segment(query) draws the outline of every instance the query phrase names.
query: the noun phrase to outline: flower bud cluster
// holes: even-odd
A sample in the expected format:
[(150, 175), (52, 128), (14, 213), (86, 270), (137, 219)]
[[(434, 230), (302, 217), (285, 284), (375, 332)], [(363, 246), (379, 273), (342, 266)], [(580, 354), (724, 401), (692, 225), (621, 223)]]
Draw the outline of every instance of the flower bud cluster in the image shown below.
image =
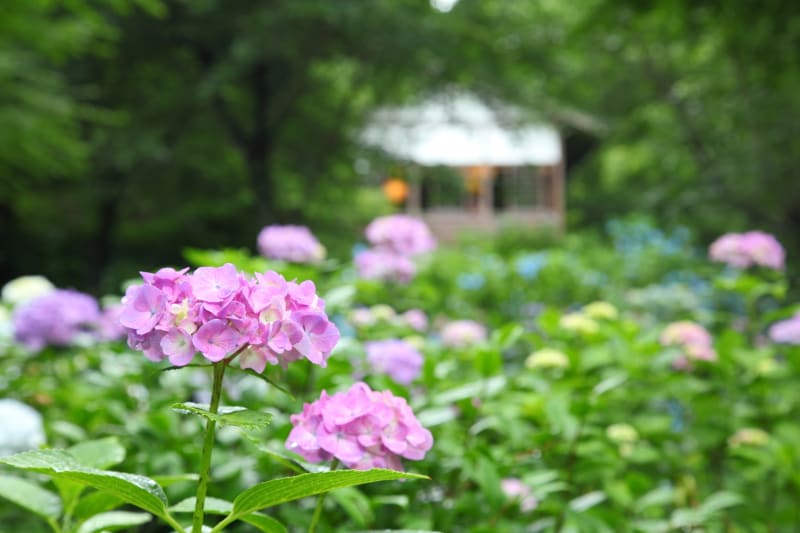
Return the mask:
[(118, 320), (128, 330), (128, 343), (131, 348), (140, 350), (151, 360), (160, 361), (167, 357), (174, 366), (186, 366), (198, 351), (208, 361), (218, 362), (240, 351), (239, 360), (240, 367), (262, 372), (267, 364), (284, 364), (304, 357), (316, 365), (324, 366), (339, 337), (339, 332), (324, 312), (324, 302), (317, 295), (313, 282), (305, 281), (299, 284), (285, 279), (276, 272), (257, 273), (254, 279), (239, 273), (231, 263), (218, 267), (201, 267), (190, 273), (185, 269), (163, 268), (154, 273), (142, 273), (144, 284), (129, 287), (123, 300), (124, 307)]
[(373, 391), (364, 382), (358, 382), (345, 392), (328, 395), (324, 390), (319, 400), (304, 405), (303, 413), (291, 415), (292, 429), (286, 441), (286, 447), (302, 456), (311, 463), (337, 459), (350, 468), (362, 470), (373, 468), (403, 469), (401, 459), (422, 460), (434, 442), (431, 433), (420, 424), (404, 398), (394, 396), (390, 391)]
[(717, 361), (717, 354), (713, 347), (713, 340), (709, 332), (699, 324), (689, 321), (679, 321), (669, 324), (662, 332), (660, 338), (661, 344), (665, 346), (678, 346), (683, 349), (684, 355), (675, 361), (674, 366), (679, 369), (685, 369), (689, 367), (689, 360)]
[(365, 231), (367, 239), (373, 247), (360, 253), (356, 258), (356, 267), (361, 277), (367, 279), (377, 279), (407, 283), (414, 277), (416, 270), (412, 257), (434, 250), (438, 244), (427, 226), (422, 220), (403, 214), (395, 214), (374, 219), (367, 227)]

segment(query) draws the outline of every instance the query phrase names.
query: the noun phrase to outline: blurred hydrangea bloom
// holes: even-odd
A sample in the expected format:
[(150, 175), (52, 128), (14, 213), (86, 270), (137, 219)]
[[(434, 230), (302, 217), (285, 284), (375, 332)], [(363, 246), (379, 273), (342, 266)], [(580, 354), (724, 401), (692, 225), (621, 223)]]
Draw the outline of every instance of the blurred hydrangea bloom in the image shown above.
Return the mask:
[(525, 279), (532, 280), (536, 278), (541, 270), (547, 264), (547, 254), (543, 252), (538, 252), (536, 253), (531, 253), (520, 256), (515, 260), (515, 266), (518, 274)]
[(525, 366), (528, 368), (564, 368), (569, 366), (569, 359), (565, 354), (557, 350), (549, 348), (545, 348), (529, 354), (525, 361)]
[(29, 406), (16, 400), (7, 398), (0, 400), (0, 457), (11, 455), (15, 453), (37, 448), (45, 443), (45, 435), (42, 417), (38, 412)]
[(99, 340), (108, 341), (118, 340), (126, 337), (127, 331), (119, 322), (120, 316), (124, 308), (120, 302), (115, 304), (105, 305), (96, 325), (95, 335)]
[(396, 214), (376, 218), (367, 226), (365, 233), (368, 241), (375, 247), (392, 251), (399, 255), (412, 256), (432, 251), (437, 247), (436, 241), (425, 222), (419, 219), (403, 214)]
[(606, 428), (606, 434), (609, 440), (618, 444), (628, 443), (628, 444), (636, 442), (639, 437), (637, 430), (629, 424), (620, 423), (618, 424), (612, 424)]
[(48, 345), (59, 346), (67, 346), (91, 337), (88, 333), (95, 328), (101, 313), (97, 301), (91, 296), (77, 291), (59, 289), (47, 293), (17, 307), (13, 313), (14, 334), (16, 341), (33, 351), (38, 351)]
[(323, 260), (326, 254), (325, 249), (306, 226), (294, 225), (271, 225), (263, 228), (257, 238), (259, 253), (268, 258), (297, 263), (314, 263)]
[(596, 321), (585, 314), (580, 312), (571, 312), (563, 315), (559, 321), (559, 326), (565, 330), (586, 335), (591, 335), (599, 331), (599, 325)]
[(751, 231), (744, 233), (729, 233), (722, 236), (712, 243), (709, 249), (710, 258), (714, 261), (726, 263), (737, 268), (746, 268), (756, 265), (762, 266), (776, 270), (783, 270), (785, 266), (785, 250), (773, 235), (759, 231)]
[(312, 403), (305, 403), (302, 414), (293, 414), (290, 419), (293, 427), (286, 441), (286, 447), (302, 456), (311, 463), (337, 459), (350, 468), (362, 470), (373, 468), (403, 469), (401, 458), (421, 461), (434, 442), (431, 433), (420, 424), (405, 399), (395, 396), (389, 391), (380, 392), (371, 390), (364, 382), (358, 382), (346, 391), (329, 396), (324, 390), (320, 398)]
[(416, 267), (409, 257), (390, 250), (379, 249), (377, 248), (363, 251), (356, 256), (355, 261), (356, 268), (360, 277), (366, 279), (371, 279), (387, 281), (394, 281), (400, 283), (407, 283), (413, 278), (416, 273)]
[(532, 493), (531, 489), (518, 478), (504, 478), (501, 482), (501, 489), (508, 499), (518, 501), (521, 512), (529, 512), (535, 510), (538, 506), (538, 501)]
[(43, 276), (31, 275), (16, 278), (5, 284), (2, 289), (2, 301), (13, 306), (18, 306), (44, 295), (54, 291), (55, 289), (54, 285)]
[(662, 332), (660, 338), (661, 344), (665, 346), (678, 346), (683, 349), (683, 355), (674, 361), (673, 366), (677, 369), (687, 369), (691, 366), (690, 360), (717, 361), (717, 354), (713, 347), (713, 339), (709, 332), (699, 324), (689, 321), (679, 321), (669, 324)]
[(777, 322), (771, 325), (768, 331), (768, 336), (773, 342), (800, 345), (800, 313), (790, 318)]
[(420, 309), (410, 309), (400, 315), (407, 326), (419, 332), (424, 332), (428, 326), (428, 318), (424, 311)]
[(763, 446), (767, 444), (769, 440), (769, 434), (763, 430), (758, 428), (741, 428), (733, 435), (728, 440), (729, 446), (733, 448), (741, 446)]
[(616, 320), (619, 315), (618, 310), (610, 303), (603, 301), (596, 301), (586, 305), (582, 309), (583, 313), (590, 318), (601, 320)]
[(304, 357), (313, 363), (324, 367), (331, 351), (339, 339), (338, 329), (328, 318), (324, 310), (324, 301), (318, 297), (312, 281), (299, 283), (287, 281), (277, 272), (256, 273), (254, 280), (240, 273), (229, 263), (219, 267), (202, 267), (189, 274), (186, 269), (163, 268), (155, 273), (142, 273), (144, 284), (130, 287), (123, 299), (124, 308), (120, 315), (120, 323), (127, 329), (129, 347), (142, 351), (152, 361), (160, 361), (167, 357), (174, 366), (188, 365), (197, 351), (209, 361), (218, 362), (240, 350), (239, 365), (262, 373), (267, 364), (284, 364)]
[(405, 341), (394, 339), (366, 342), (365, 347), (367, 354), (367, 360), (374, 373), (388, 374), (392, 380), (403, 385), (408, 385), (419, 376), (424, 360), (422, 354), (415, 348)]
[(441, 341), (444, 346), (459, 348), (465, 347), (486, 341), (487, 337), (487, 330), (485, 326), (473, 320), (456, 320), (445, 324), (441, 331)]

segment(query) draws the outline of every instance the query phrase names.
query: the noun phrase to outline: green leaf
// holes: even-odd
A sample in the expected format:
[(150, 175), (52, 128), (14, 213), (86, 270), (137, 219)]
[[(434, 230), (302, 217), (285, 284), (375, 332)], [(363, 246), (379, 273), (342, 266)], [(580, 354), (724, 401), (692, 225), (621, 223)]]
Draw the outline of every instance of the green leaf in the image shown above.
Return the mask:
[(188, 402), (184, 403), (173, 404), (171, 408), (179, 412), (198, 415), (221, 424), (235, 426), (247, 429), (260, 429), (266, 427), (271, 421), (273, 415), (236, 406), (226, 407), (221, 407), (219, 413), (212, 413), (207, 410), (205, 405)]
[(94, 515), (112, 510), (126, 503), (115, 495), (100, 491), (96, 491), (88, 494), (81, 498), (75, 507), (74, 514), (78, 521), (85, 520)]
[(194, 482), (199, 480), (199, 474), (186, 473), (182, 474), (178, 474), (157, 476), (154, 476), (151, 478), (163, 487), (166, 487), (177, 483), (184, 482)]
[(155, 481), (143, 476), (112, 471), (102, 471), (82, 465), (71, 455), (64, 450), (51, 449), (25, 452), (0, 459), (0, 463), (4, 463), (17, 468), (49, 475), (56, 480), (77, 481), (118, 497), (124, 501), (143, 509), (157, 516), (165, 517), (167, 500), (162, 488)]
[(18, 477), (1, 475), (0, 478), (0, 497), (3, 497), (33, 513), (46, 519), (58, 519), (62, 510), (60, 498), (55, 494), (36, 485), (27, 480)]
[(138, 513), (119, 511), (113, 511), (96, 515), (90, 518), (86, 521), (78, 528), (77, 533), (93, 533), (99, 531), (108, 531), (121, 529), (135, 526), (147, 523), (151, 520), (151, 515), (144, 513)]
[(710, 495), (703, 502), (700, 506), (700, 508), (704, 514), (709, 515), (713, 514), (726, 508), (742, 504), (743, 500), (742, 496), (736, 493), (727, 491), (721, 491)]
[[(241, 520), (254, 526), (267, 533), (286, 533), (287, 529), (278, 521), (262, 513), (251, 513), (241, 518)], [(207, 497), (204, 504), (204, 509), (205, 513), (210, 514), (225, 515), (231, 513), (233, 509), (233, 504), (228, 501), (211, 497)], [(183, 500), (169, 509), (175, 513), (193, 513), (196, 501), (196, 497), (191, 497)]]
[(491, 378), (472, 382), (465, 385), (442, 392), (434, 397), (433, 401), (438, 404), (450, 404), (462, 400), (477, 397), (488, 397), (498, 393), (506, 388), (507, 381), (504, 376), (496, 376)]
[(80, 463), (85, 466), (100, 469), (105, 469), (109, 467), (120, 463), (125, 459), (126, 453), (125, 449), (116, 437), (108, 437), (108, 438), (86, 441), (75, 445), (65, 450), (71, 455)]
[(671, 486), (662, 486), (654, 489), (645, 494), (636, 501), (635, 508), (637, 511), (641, 511), (650, 507), (657, 506), (661, 507), (673, 504), (675, 501), (675, 489)]
[(425, 476), (383, 469), (373, 469), (365, 471), (350, 470), (303, 474), (286, 478), (276, 479), (258, 484), (239, 494), (233, 502), (234, 506), (232, 513), (215, 527), (213, 531), (221, 531), (228, 524), (256, 511), (290, 501), (327, 492), (335, 489), (375, 482), (403, 479), (430, 479)]
[(601, 491), (592, 491), (576, 498), (569, 502), (570, 509), (577, 512), (582, 512), (600, 503), (606, 499), (606, 495)]

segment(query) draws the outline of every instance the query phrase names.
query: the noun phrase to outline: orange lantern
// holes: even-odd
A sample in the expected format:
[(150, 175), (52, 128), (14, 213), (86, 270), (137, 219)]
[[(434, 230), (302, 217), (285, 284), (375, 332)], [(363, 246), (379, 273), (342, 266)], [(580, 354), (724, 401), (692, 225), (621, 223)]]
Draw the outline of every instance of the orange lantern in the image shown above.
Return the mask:
[(399, 205), (405, 202), (408, 196), (409, 188), (407, 182), (399, 178), (388, 178), (383, 184), (382, 188), (385, 196), (389, 199), (392, 204)]

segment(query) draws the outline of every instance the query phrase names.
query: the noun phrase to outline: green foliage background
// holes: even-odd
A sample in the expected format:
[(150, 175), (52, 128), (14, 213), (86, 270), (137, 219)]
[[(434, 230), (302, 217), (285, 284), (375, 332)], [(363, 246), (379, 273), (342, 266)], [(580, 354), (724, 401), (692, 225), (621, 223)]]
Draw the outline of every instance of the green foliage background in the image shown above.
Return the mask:
[(97, 291), (111, 291), (135, 270), (180, 262), (181, 246), (254, 248), (256, 231), (269, 222), (309, 223), (336, 256), (349, 257), (349, 245), (369, 218), (388, 209), (374, 188), (363, 186), (377, 173), (363, 164), (370, 157), (353, 141), (367, 114), (378, 105), (412, 100), (429, 91), (455, 86), (528, 107), (532, 117), (554, 121), (564, 133), (569, 164), (568, 199), (570, 228), (595, 227), (609, 218), (640, 210), (655, 216), (661, 226), (688, 225), (706, 242), (723, 231), (758, 228), (777, 233), (793, 258), (800, 241), (800, 181), (798, 174), (800, 91), (800, 14), (791, 0), (761, 2), (589, 0), (462, 0), (445, 14), (418, 0), (257, 1), (187, 0), (6, 0), (0, 21), (0, 280), (28, 273), (43, 273), (57, 283)]

